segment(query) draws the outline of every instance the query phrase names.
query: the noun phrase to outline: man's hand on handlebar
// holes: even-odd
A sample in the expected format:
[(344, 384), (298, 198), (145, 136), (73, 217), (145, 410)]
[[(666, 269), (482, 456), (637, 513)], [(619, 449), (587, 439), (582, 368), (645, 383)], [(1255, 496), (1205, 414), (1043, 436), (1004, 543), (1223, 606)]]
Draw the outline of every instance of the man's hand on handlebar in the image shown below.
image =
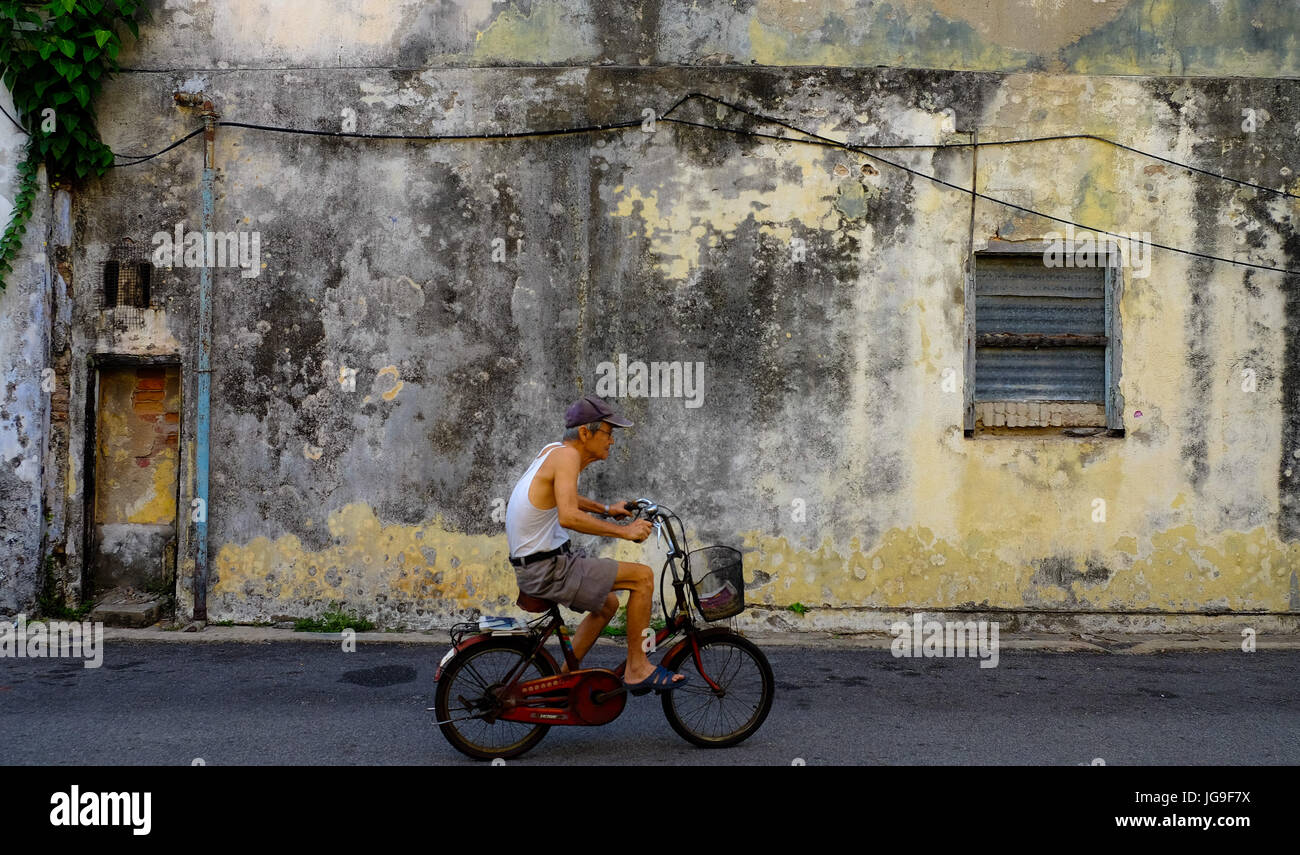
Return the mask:
[(643, 519), (639, 519), (631, 522), (624, 527), (625, 531), (623, 536), (627, 539), (639, 543), (645, 541), (653, 530), (652, 524), (647, 520)]
[(649, 519), (638, 518), (645, 509), (647, 503), (643, 500), (632, 500), (614, 503), (607, 506), (607, 516), (618, 519), (633, 517), (638, 517), (620, 526), (623, 530), (620, 536), (631, 541), (639, 543), (644, 542), (653, 530), (653, 526)]

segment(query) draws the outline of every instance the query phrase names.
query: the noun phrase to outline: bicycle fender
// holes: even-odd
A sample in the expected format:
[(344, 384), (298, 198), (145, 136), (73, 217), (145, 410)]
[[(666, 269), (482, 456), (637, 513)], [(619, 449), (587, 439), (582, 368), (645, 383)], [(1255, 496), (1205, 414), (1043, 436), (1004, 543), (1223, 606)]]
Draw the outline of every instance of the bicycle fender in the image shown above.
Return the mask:
[[(465, 639), (454, 648), (457, 656), (475, 646), (490, 641), (499, 640), (501, 638), (490, 633), (483, 633)], [(550, 652), (544, 646), (539, 650), (537, 655), (545, 658), (551, 666), (553, 673), (559, 674), (560, 667)], [(443, 667), (439, 666), (436, 671), (435, 681), (441, 678)], [(530, 640), (524, 636), (518, 636), (520, 646)]]

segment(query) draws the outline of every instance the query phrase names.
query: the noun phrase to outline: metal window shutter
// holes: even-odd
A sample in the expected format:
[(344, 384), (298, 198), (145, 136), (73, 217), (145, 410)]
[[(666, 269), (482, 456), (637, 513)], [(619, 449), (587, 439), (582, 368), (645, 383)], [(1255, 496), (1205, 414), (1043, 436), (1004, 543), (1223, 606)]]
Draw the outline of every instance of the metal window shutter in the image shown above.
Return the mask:
[[(976, 335), (993, 333), (1105, 335), (1105, 268), (1045, 268), (1041, 254), (1032, 253), (1014, 256), (977, 256), (976, 297)], [(1106, 378), (1105, 347), (976, 347), (975, 400), (1047, 400), (1105, 402)]]

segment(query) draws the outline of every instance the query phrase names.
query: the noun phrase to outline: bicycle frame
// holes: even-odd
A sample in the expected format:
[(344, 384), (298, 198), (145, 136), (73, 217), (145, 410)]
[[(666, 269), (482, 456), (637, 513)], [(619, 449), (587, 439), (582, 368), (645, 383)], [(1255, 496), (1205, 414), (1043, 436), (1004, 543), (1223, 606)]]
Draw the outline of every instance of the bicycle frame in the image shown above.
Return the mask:
[[(595, 725), (607, 723), (622, 712), (627, 691), (623, 683), (626, 661), (611, 669), (581, 669), (557, 604), (551, 603), (547, 612), (533, 622), (528, 638), (533, 640), (524, 659), (508, 673), (495, 692), (503, 708), (484, 717), (485, 721), (505, 720), (554, 725)], [(722, 693), (722, 689), (706, 671), (700, 656), (699, 639), (716, 632), (730, 632), (722, 628), (697, 629), (691, 615), (686, 587), (691, 582), (689, 560), (670, 523), (674, 517), (651, 504), (648, 510), (658, 536), (667, 535), (668, 551), (660, 579), (661, 605), (664, 609), (665, 626), (656, 632), (651, 650), (657, 650), (662, 643), (684, 631), (686, 635), (668, 650), (664, 660), (675, 654), (683, 645), (690, 644), (696, 670), (713, 692)], [(521, 682), (522, 673), (539, 657), (545, 657), (554, 672), (559, 670), (546, 645), (552, 634), (558, 634), (562, 654), (570, 672)], [(676, 599), (672, 614), (668, 613), (662, 592), (664, 579), (671, 572)], [(496, 637), (487, 632), (467, 640), (457, 647), (457, 654)], [(684, 561), (683, 573), (678, 575), (677, 560)], [(576, 691), (581, 685), (591, 691)], [(617, 698), (617, 704), (608, 703)]]

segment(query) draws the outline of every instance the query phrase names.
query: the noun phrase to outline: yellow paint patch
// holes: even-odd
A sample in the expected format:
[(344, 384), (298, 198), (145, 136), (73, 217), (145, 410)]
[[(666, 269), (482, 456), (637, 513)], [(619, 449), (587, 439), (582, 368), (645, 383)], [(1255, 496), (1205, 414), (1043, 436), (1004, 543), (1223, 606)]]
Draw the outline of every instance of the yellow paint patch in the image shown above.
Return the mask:
[(1186, 525), (1153, 534), (1145, 551), (1129, 568), (1089, 595), (1089, 604), (1102, 608), (1206, 609), (1214, 608), (1286, 611), (1289, 607), (1289, 576), (1300, 567), (1300, 544), (1284, 544), (1262, 526), (1248, 532), (1227, 532), (1203, 539), (1192, 525)]
[(383, 399), (387, 401), (393, 400), (403, 387), (404, 383), (399, 376), (398, 369), (392, 365), (387, 365), (378, 372), (377, 377), (391, 376), (394, 382), (388, 391), (382, 393)]
[[(816, 3), (815, 15), (800, 14), (797, 20), (788, 10), (801, 8), (780, 0), (763, 0), (748, 25), (750, 52), (748, 58), (760, 64), (778, 66), (870, 66), (883, 64), (964, 69), (985, 69), (1008, 70), (1022, 67), (1033, 53), (997, 43), (979, 34), (974, 28), (945, 39), (897, 41), (896, 31), (900, 28), (910, 33), (923, 33), (932, 25), (936, 13), (931, 0), (902, 0), (903, 9), (898, 2), (876, 5), (876, 18), (864, 26), (851, 21), (863, 6), (832, 1)], [(846, 26), (855, 31), (853, 40), (828, 38), (823, 34)], [(815, 30), (802, 25), (811, 19), (817, 22)]]
[(641, 217), (642, 233), (657, 256), (656, 268), (668, 279), (686, 281), (691, 270), (699, 266), (702, 238), (733, 233), (744, 221), (761, 213), (758, 230), (761, 237), (788, 244), (791, 234), (790, 223), (799, 222), (812, 229), (829, 230), (839, 228), (842, 221), (834, 206), (842, 184), (823, 150), (790, 144), (764, 145), (752, 157), (730, 160), (725, 167), (727, 184), (768, 173), (775, 161), (798, 167), (802, 179), (778, 183), (771, 191), (747, 190), (724, 196), (711, 190), (717, 184), (712, 171), (682, 164), (674, 190), (678, 197), (665, 206), (659, 189), (644, 191), (636, 185), (615, 187), (611, 217)]
[(157, 524), (171, 524), (176, 518), (175, 488), (176, 478), (176, 468), (175, 451), (170, 454), (157, 455), (151, 463), (152, 475), (152, 489), (128, 511), (127, 522), (132, 523)]
[(969, 25), (982, 37), (998, 45), (1041, 54), (1051, 54), (1076, 42), (1081, 38), (1111, 22), (1122, 13), (1129, 0), (1114, 0), (1108, 3), (1081, 3), (1070, 5), (1067, 11), (1059, 0), (994, 0), (977, 5), (965, 0), (903, 0), (909, 8), (924, 10), (932, 9), (949, 19), (962, 21)]
[(1126, 610), (1146, 609), (1189, 610), (1215, 608), (1284, 611), (1288, 608), (1290, 574), (1300, 568), (1300, 544), (1285, 545), (1262, 527), (1248, 532), (1227, 532), (1202, 540), (1193, 526), (1180, 526), (1139, 540), (1131, 536), (1120, 538), (1103, 558), (1111, 573), (1107, 581), (1066, 581), (1069, 589), (1039, 578), (1038, 562), (1056, 555), (1088, 551), (1065, 545), (1045, 552), (1019, 546), (1018, 527), (1009, 527), (951, 543), (922, 526), (887, 530), (872, 549), (862, 550), (856, 537), (842, 550), (825, 539), (818, 548), (800, 547), (785, 539), (751, 531), (744, 535), (747, 581), (753, 581), (758, 570), (771, 578), (746, 594), (751, 601), (780, 606), (793, 605), (890, 609), (1049, 608), (1072, 601), (1090, 608)]
[(178, 392), (166, 392), (173, 385), (165, 376), (138, 377), (135, 369), (109, 369), (100, 372), (96, 436), (97, 448), (95, 522), (101, 524), (127, 523), (161, 525), (171, 524), (176, 518), (176, 496), (177, 453), (172, 432), (176, 421), (166, 422), (164, 414), (176, 414)]
[(262, 52), (270, 48), (283, 50), (302, 59), (313, 56), (336, 59), (341, 45), (383, 45), (394, 37), (408, 9), (415, 5), (415, 0), (351, 0), (345, 4), (330, 3), (327, 14), (323, 14), (319, 0), (277, 0), (273, 4), (260, 0), (227, 0), (212, 5), (214, 38), (231, 43), (232, 50), (239, 50), (238, 45)]
[(592, 35), (590, 26), (579, 26), (575, 16), (565, 14), (566, 8), (564, 3), (534, 3), (527, 16), (515, 8), (504, 8), (489, 26), (476, 34), (474, 56), (480, 59), (499, 59), (515, 61), (525, 57), (529, 63), (543, 64), (581, 58), (594, 57)]
[(773, 577), (764, 586), (746, 593), (753, 600), (777, 606), (799, 602), (809, 606), (884, 608), (908, 607), (931, 608), (978, 603), (1014, 608), (1025, 605), (1022, 591), (1034, 571), (998, 559), (991, 548), (972, 545), (969, 551), (937, 538), (925, 527), (888, 530), (872, 550), (860, 550), (856, 537), (843, 551), (825, 539), (817, 549), (800, 548), (781, 537), (770, 537), (755, 531), (745, 533), (745, 548), (758, 550), (747, 564), (747, 576), (757, 569)]
[(326, 524), (335, 544), (319, 550), (306, 549), (298, 537), (289, 533), (273, 540), (261, 536), (244, 544), (228, 543), (221, 545), (214, 562), (219, 577), (213, 593), (239, 599), (262, 597), (286, 603), (280, 609), (293, 608), (292, 603), (323, 603), (334, 600), (355, 604), (376, 602), (376, 598), (438, 611), (475, 608), (493, 609), (514, 601), (518, 589), (508, 561), (508, 546), (504, 536), (469, 535), (444, 528), (440, 517), (425, 525), (383, 524), (369, 506), (356, 502), (330, 514)]

